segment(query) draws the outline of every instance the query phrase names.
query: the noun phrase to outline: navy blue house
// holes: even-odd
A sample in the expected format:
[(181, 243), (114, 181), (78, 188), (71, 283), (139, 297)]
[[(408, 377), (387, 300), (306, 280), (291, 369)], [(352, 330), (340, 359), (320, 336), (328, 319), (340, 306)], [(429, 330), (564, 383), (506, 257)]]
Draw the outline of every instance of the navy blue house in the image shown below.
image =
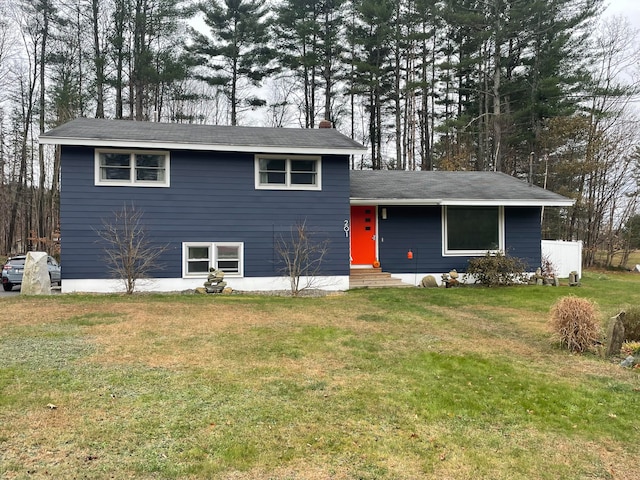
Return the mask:
[(318, 242), (327, 241), (328, 248), (316, 286), (333, 290), (347, 290), (351, 269), (378, 267), (411, 284), (418, 275), (443, 273), (453, 268), (463, 271), (470, 257), (499, 249), (524, 259), (534, 268), (540, 264), (540, 211), (545, 206), (571, 206), (571, 200), (502, 174), (487, 172), (437, 172), (349, 171), (349, 156), (366, 153), (363, 146), (332, 129), (281, 129), (173, 124), (94, 119), (77, 119), (41, 135), (40, 143), (61, 146), (61, 224), (63, 292), (83, 291), (101, 292), (122, 290), (122, 281), (112, 278), (105, 263), (105, 249), (97, 232), (126, 206), (141, 212), (147, 238), (153, 243), (168, 247), (161, 261), (162, 267), (137, 284), (139, 290), (172, 291), (201, 287), (211, 266), (225, 271), (227, 283), (237, 290), (276, 290), (289, 288), (276, 247), (279, 241), (289, 238), (297, 225), (304, 224)]

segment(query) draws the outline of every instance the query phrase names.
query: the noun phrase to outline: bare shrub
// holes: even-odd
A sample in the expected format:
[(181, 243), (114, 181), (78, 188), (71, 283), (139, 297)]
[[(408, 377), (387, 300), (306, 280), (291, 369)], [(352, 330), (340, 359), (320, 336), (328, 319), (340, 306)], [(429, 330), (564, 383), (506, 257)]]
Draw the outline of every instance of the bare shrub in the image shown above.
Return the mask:
[(573, 352), (582, 352), (593, 346), (600, 334), (600, 327), (598, 319), (599, 315), (595, 303), (589, 300), (573, 296), (567, 296), (559, 299), (551, 308), (551, 313), (550, 326), (552, 330), (559, 338), (562, 345)]
[(548, 255), (542, 255), (541, 262), (541, 272), (544, 277), (553, 277), (557, 276), (557, 268), (553, 261), (552, 261)]
[(143, 212), (132, 205), (129, 207), (125, 204), (121, 210), (113, 212), (113, 217), (102, 219), (102, 227), (94, 229), (104, 244), (105, 259), (112, 277), (122, 281), (127, 294), (134, 293), (137, 280), (145, 278), (151, 270), (164, 268), (159, 261), (164, 252), (168, 250), (168, 245), (162, 245), (154, 244), (149, 240), (143, 218)]
[(281, 236), (276, 240), (275, 249), (282, 264), (281, 273), (289, 278), (291, 295), (296, 297), (301, 291), (312, 288), (320, 287), (319, 278), (323, 261), (329, 247), (328, 239), (320, 241), (315, 239), (313, 234), (306, 225), (305, 221), (292, 226), (289, 238)]

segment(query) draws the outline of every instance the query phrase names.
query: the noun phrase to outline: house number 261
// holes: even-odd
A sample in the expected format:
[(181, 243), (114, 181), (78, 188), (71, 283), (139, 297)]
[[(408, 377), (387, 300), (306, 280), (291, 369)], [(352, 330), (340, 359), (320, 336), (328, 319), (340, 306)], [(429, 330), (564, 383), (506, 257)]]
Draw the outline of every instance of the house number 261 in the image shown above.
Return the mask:
[(345, 237), (349, 237), (350, 226), (349, 225), (349, 220), (345, 219), (344, 221), (344, 225), (343, 229), (345, 233)]

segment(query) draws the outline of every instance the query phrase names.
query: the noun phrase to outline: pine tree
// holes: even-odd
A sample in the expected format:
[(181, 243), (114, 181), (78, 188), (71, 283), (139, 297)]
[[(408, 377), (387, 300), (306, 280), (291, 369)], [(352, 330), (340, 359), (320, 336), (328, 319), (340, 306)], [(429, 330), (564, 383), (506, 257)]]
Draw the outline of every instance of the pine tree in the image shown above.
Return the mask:
[(371, 165), (373, 169), (381, 169), (383, 165), (383, 138), (384, 110), (389, 98), (393, 83), (391, 59), (395, 3), (390, 0), (363, 0), (355, 5), (358, 23), (354, 25), (350, 33), (352, 42), (357, 48), (354, 57), (350, 59), (354, 66), (351, 90), (362, 97), (369, 116), (368, 121), (369, 140), (371, 149)]
[(197, 76), (211, 85), (222, 86), (230, 105), (230, 125), (237, 125), (239, 109), (243, 104), (250, 107), (264, 106), (264, 101), (244, 91), (244, 86), (259, 86), (263, 78), (272, 72), (267, 68), (273, 56), (273, 51), (268, 45), (268, 11), (263, 0), (209, 0), (200, 5), (204, 20), (210, 31), (211, 38), (192, 29), (192, 44), (189, 49), (203, 68)]

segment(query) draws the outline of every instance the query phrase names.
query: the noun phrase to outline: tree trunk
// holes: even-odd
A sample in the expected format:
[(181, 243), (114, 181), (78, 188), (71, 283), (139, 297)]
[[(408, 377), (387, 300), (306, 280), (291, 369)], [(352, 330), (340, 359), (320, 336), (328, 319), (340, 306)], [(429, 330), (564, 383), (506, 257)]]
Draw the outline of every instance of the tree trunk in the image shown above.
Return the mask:
[(96, 109), (95, 118), (104, 118), (104, 70), (105, 62), (100, 42), (99, 31), (99, 0), (92, 0), (91, 6), (92, 10), (91, 13), (93, 38), (94, 56), (95, 79), (96, 87)]

